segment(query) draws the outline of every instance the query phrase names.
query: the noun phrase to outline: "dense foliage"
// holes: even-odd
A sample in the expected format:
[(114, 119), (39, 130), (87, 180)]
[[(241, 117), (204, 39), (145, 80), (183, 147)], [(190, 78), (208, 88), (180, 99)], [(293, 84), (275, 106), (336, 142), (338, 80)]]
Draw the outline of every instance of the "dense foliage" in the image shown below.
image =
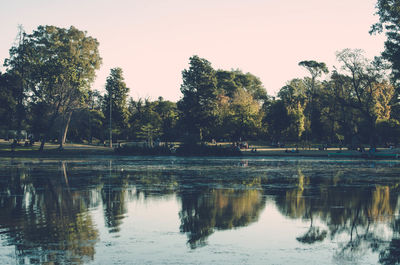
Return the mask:
[[(187, 146), (195, 146), (198, 142), (261, 140), (277, 143), (290, 142), (306, 145), (317, 143), (357, 146), (362, 143), (374, 146), (378, 144), (397, 144), (400, 139), (400, 111), (398, 82), (400, 69), (397, 62), (400, 49), (398, 43), (399, 20), (400, 16), (399, 5), (396, 1), (378, 0), (377, 7), (380, 21), (372, 27), (372, 32), (386, 32), (388, 38), (383, 55), (372, 60), (365, 58), (362, 50), (345, 49), (336, 53), (338, 64), (329, 72), (325, 63), (312, 60), (299, 61), (299, 67), (304, 67), (311, 75), (304, 77), (295, 77), (287, 82), (274, 97), (269, 96), (259, 78), (250, 73), (244, 73), (240, 70), (214, 69), (209, 61), (196, 55), (189, 58), (189, 67), (182, 71), (181, 99), (177, 102), (166, 101), (161, 96), (156, 100), (129, 98), (129, 89), (125, 83), (122, 68), (112, 68), (105, 84), (106, 94), (91, 90), (90, 86), (101, 63), (97, 40), (73, 27), (66, 29), (50, 26), (40, 26), (30, 34), (26, 34), (20, 27), (16, 44), (10, 50), (10, 57), (5, 61), (6, 71), (0, 74), (0, 129), (3, 137), (14, 137), (24, 130), (33, 135), (33, 139), (42, 141), (41, 149), (47, 140), (57, 141), (62, 146), (66, 139), (77, 142), (95, 142), (104, 144), (112, 137), (112, 142), (131, 141), (147, 142), (150, 146), (178, 141), (183, 142)], [(390, 66), (392, 74), (387, 74)]]

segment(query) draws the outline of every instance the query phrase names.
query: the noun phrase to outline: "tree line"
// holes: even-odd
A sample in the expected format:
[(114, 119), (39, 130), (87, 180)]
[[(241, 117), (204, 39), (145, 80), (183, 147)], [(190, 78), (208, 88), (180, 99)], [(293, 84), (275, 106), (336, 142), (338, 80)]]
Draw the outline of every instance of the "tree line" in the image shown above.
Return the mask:
[(399, 80), (400, 76), (400, 46), (397, 41), (399, 37), (400, 4), (395, 1), (379, 0), (376, 4), (380, 21), (371, 27), (371, 34), (384, 32), (387, 37), (383, 54), (369, 61), (360, 49), (345, 49), (336, 53), (338, 64), (332, 69), (328, 69), (325, 63), (312, 60), (302, 61), (298, 64), (309, 72), (309, 76), (289, 80), (279, 91), (276, 97), (269, 96), (259, 78), (252, 74), (233, 69), (229, 70), (214, 69), (209, 61), (196, 55), (189, 58), (189, 68), (182, 71), (181, 99), (177, 102), (166, 101), (161, 96), (156, 100), (143, 99), (135, 100), (129, 97), (129, 89), (124, 81), (123, 70), (118, 67), (111, 69), (105, 85), (106, 90), (104, 94), (90, 88), (102, 61), (98, 49), (99, 41), (73, 26), (67, 29), (50, 26), (40, 26), (29, 35), (20, 27), (15, 45), (10, 50), (10, 56), (4, 61), (5, 72), (0, 74), (0, 128), (3, 132), (27, 130), (41, 141), (40, 150), (48, 140), (57, 140), (61, 148), (67, 139), (77, 142), (105, 141), (111, 137), (114, 141), (137, 140), (183, 141), (240, 140), (266, 140), (274, 142), (313, 142), (352, 145), (363, 143), (374, 145), (386, 143), (397, 144), (400, 136)]

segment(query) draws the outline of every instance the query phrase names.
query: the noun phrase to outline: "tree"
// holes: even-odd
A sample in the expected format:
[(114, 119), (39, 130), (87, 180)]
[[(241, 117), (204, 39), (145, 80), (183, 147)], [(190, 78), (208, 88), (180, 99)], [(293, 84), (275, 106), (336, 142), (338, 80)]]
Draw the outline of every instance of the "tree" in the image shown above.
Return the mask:
[(400, 2), (396, 0), (378, 0), (376, 5), (377, 11), (376, 13), (379, 17), (379, 22), (375, 23), (371, 28), (370, 33), (380, 33), (385, 32), (387, 39), (385, 43), (385, 49), (382, 55), (383, 57), (392, 63), (392, 71), (394, 78), (398, 83), (400, 80), (400, 45), (399, 41), (400, 37)]
[[(110, 74), (107, 78), (105, 88), (107, 92), (104, 96), (103, 101), (103, 111), (105, 119), (109, 121), (104, 123), (110, 131), (110, 136), (112, 132), (118, 137), (122, 137), (126, 136), (127, 132), (128, 124), (127, 100), (129, 89), (126, 85), (124, 81), (123, 72), (121, 68), (117, 67), (110, 70)], [(111, 137), (110, 139), (110, 145), (112, 144)], [(110, 110), (111, 112), (111, 118), (110, 115)]]
[(315, 81), (317, 77), (321, 76), (322, 73), (327, 73), (329, 72), (327, 68), (325, 63), (321, 62), (317, 62), (313, 60), (308, 60), (310, 61), (303, 61), (299, 62), (299, 66), (305, 67), (310, 73), (311, 74), (312, 82), (312, 90), (314, 87)]
[(262, 102), (266, 102), (264, 101), (268, 100), (268, 96), (265, 88), (264, 88), (262, 83), (260, 79), (256, 76), (250, 73), (248, 73), (244, 74), (242, 71), (238, 70), (234, 70), (233, 72), (235, 75), (234, 79), (238, 87), (245, 89), (245, 91), (249, 93), (256, 100)]
[(231, 115), (230, 119), (232, 123), (232, 130), (231, 135), (236, 139), (245, 138), (255, 138), (261, 130), (261, 120), (262, 118), (260, 110), (260, 106), (258, 102), (254, 100), (251, 94), (243, 89), (239, 89), (235, 94), (230, 105)]
[(290, 126), (290, 122), (285, 104), (282, 99), (275, 100), (275, 99), (268, 104), (264, 104), (264, 109), (265, 115), (263, 121), (264, 124), (267, 124), (268, 134), (272, 140), (277, 142), (281, 141), (285, 138), (284, 131)]
[(387, 81), (382, 73), (382, 70), (377, 63), (368, 61), (363, 55), (363, 50), (357, 50), (345, 49), (337, 53), (337, 60), (342, 63), (342, 69), (346, 74), (337, 76), (341, 78), (342, 89), (349, 91), (340, 93), (341, 97), (341, 103), (359, 112), (359, 117), (364, 119), (358, 122), (360, 129), (367, 138), (371, 145), (375, 145), (377, 140), (376, 129), (377, 120), (384, 120), (390, 118), (390, 102), (394, 94), (394, 87)]
[(7, 63), (10, 71), (15, 71), (19, 68), (18, 63), (21, 59), (29, 70), (29, 74), (27, 78), (29, 81), (29, 90), (32, 95), (30, 98), (31, 105), (42, 106), (47, 113), (42, 112), (42, 116), (48, 118), (46, 125), (40, 133), (42, 133), (42, 142), (40, 148), (42, 151), (49, 134), (58, 119), (60, 126), (60, 149), (65, 140), (72, 112), (80, 107), (88, 91), (90, 85), (93, 81), (95, 77), (95, 71), (100, 67), (101, 61), (98, 50), (99, 42), (85, 33), (72, 26), (68, 29), (60, 28), (53, 26), (39, 26), (32, 34), (24, 35), (24, 39), (23, 43), (11, 49), (9, 61)]
[(29, 72), (29, 65), (27, 61), (31, 50), (26, 44), (26, 34), (21, 24), (18, 28), (17, 40), (17, 44), (9, 50), (10, 58), (5, 60), (4, 66), (6, 66), (8, 71), (7, 72), (8, 88), (12, 90), (12, 96), (15, 103), (15, 107), (14, 111), (10, 113), (13, 117), (13, 122), (11, 123), (14, 129), (16, 129), (19, 135), (22, 129), (22, 125), (24, 118), (25, 120), (26, 108), (25, 101), (28, 90), (27, 84), (29, 80), (28, 78)]
[(210, 62), (195, 55), (190, 58), (190, 68), (183, 70), (182, 74), (183, 82), (181, 86), (181, 90), (183, 97), (178, 103), (178, 108), (180, 112), (181, 119), (186, 128), (187, 133), (194, 139), (202, 140), (206, 137), (210, 136), (211, 129), (216, 120), (217, 100), (217, 94), (218, 96), (216, 73), (212, 67)]
[(235, 70), (229, 71), (223, 70), (219, 70), (216, 72), (217, 82), (217, 86), (219, 94), (223, 94), (228, 97), (233, 98), (235, 93), (240, 89), (243, 89), (247, 92), (256, 100), (261, 102), (265, 102), (268, 98), (267, 93), (260, 79), (254, 75), (250, 73), (245, 74), (240, 70)]
[(131, 99), (128, 107), (130, 115), (129, 119), (130, 131), (129, 136), (133, 139), (145, 139), (150, 142), (154, 139), (158, 139), (162, 141), (167, 142), (178, 139), (179, 133), (177, 129), (178, 111), (177, 113), (176, 103), (164, 100), (161, 96), (157, 100), (152, 102), (148, 99), (135, 101)]
[(319, 113), (317, 113), (315, 100), (317, 92), (316, 89), (316, 78), (322, 75), (322, 73), (327, 73), (329, 72), (327, 68), (325, 63), (321, 62), (317, 62), (313, 60), (303, 61), (299, 62), (299, 66), (306, 68), (311, 74), (311, 78), (308, 91), (309, 101), (307, 112), (308, 119), (310, 123), (310, 127), (311, 135), (314, 139), (321, 135), (321, 133), (318, 133), (318, 129), (321, 128)]
[(12, 129), (13, 119), (15, 115), (17, 103), (13, 94), (12, 86), (9, 74), (3, 74), (2, 75), (0, 71), (0, 130), (3, 130), (5, 135), (8, 130)]
[(378, 120), (377, 123), (377, 131), (381, 141), (386, 141), (384, 142), (389, 143), (397, 145), (400, 141), (400, 122), (394, 119), (389, 119), (385, 120)]
[(283, 101), (286, 111), (288, 125), (282, 133), (286, 137), (291, 140), (298, 141), (302, 136), (306, 128), (306, 123), (305, 118), (304, 111), (308, 103), (307, 100), (307, 90), (306, 83), (301, 79), (293, 79), (286, 84), (278, 93), (278, 97)]
[(154, 109), (157, 114), (158, 114), (160, 118), (161, 128), (160, 127), (161, 135), (161, 139), (166, 142), (177, 139), (177, 136), (178, 132), (176, 126), (177, 126), (178, 116), (177, 108), (176, 103), (169, 101), (165, 101), (162, 97), (158, 97), (160, 98), (156, 101), (156, 105)]

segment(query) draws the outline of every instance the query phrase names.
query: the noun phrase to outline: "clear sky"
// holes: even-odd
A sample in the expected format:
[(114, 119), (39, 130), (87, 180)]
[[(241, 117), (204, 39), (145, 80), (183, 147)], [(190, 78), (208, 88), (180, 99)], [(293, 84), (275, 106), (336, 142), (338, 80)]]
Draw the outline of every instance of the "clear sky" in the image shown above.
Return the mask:
[(68, 27), (72, 25), (98, 39), (103, 63), (92, 88), (103, 91), (106, 79), (112, 67), (121, 67), (132, 97), (136, 99), (140, 97), (155, 99), (159, 96), (175, 101), (180, 98), (181, 71), (188, 67), (189, 57), (195, 54), (210, 61), (215, 69), (240, 69), (244, 72), (249, 72), (259, 77), (270, 95), (274, 95), (290, 79), (307, 75), (306, 71), (298, 66), (298, 62), (304, 60), (313, 60), (325, 62), (331, 70), (332, 65), (336, 65), (335, 52), (345, 48), (360, 48), (365, 50), (368, 57), (378, 56), (383, 49), (384, 36), (370, 36), (368, 32), (371, 25), (377, 21), (378, 17), (374, 16), (376, 0), (170, 0), (12, 0), (0, 0), (2, 8), (0, 19), (0, 61), (2, 65), (16, 37), (18, 24), (22, 24), (28, 34), (39, 25), (54, 25), (60, 27)]

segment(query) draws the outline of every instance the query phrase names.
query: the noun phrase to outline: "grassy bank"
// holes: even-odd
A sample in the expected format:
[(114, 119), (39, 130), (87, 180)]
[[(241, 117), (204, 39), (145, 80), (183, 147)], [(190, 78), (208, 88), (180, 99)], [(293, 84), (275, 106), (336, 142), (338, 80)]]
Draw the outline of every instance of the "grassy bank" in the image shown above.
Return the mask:
[[(66, 157), (70, 158), (92, 156), (135, 155), (161, 155), (153, 150), (138, 150), (131, 152), (133, 150), (122, 150), (116, 151), (108, 147), (83, 144), (66, 144), (61, 152), (57, 144), (49, 143), (45, 145), (45, 149), (41, 152), (39, 150), (39, 144), (32, 146), (17, 146), (13, 152), (11, 149), (11, 143), (0, 139), (0, 157), (52, 157), (59, 158)], [(303, 157), (346, 157), (363, 158), (363, 153), (343, 149), (341, 152), (338, 148), (329, 148), (326, 150), (319, 150), (318, 148), (304, 149), (300, 148), (297, 152), (292, 152), (292, 148), (276, 148), (265, 146), (261, 144), (253, 145), (248, 149), (241, 149), (240, 153), (234, 153), (230, 152), (229, 145), (225, 142), (220, 149), (213, 146), (200, 146), (199, 149), (177, 150), (177, 152), (172, 154), (167, 152), (163, 152), (164, 155), (175, 155), (186, 156), (184, 155), (227, 156), (237, 155), (248, 156)], [(379, 154), (400, 154), (400, 149), (389, 149), (381, 148), (377, 150)], [(256, 152), (252, 151), (252, 148), (257, 148)], [(385, 158), (384, 156), (380, 158)]]
[(10, 142), (2, 140), (0, 140), (0, 156), (3, 157), (77, 157), (99, 155), (114, 155), (114, 150), (107, 147), (91, 145), (81, 144), (65, 144), (64, 149), (59, 151), (59, 144), (47, 143), (45, 146), (43, 151), (39, 151), (39, 142), (32, 146), (18, 146), (12, 151)]

